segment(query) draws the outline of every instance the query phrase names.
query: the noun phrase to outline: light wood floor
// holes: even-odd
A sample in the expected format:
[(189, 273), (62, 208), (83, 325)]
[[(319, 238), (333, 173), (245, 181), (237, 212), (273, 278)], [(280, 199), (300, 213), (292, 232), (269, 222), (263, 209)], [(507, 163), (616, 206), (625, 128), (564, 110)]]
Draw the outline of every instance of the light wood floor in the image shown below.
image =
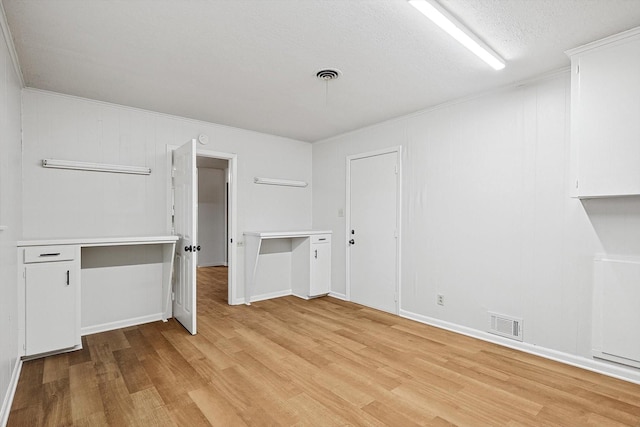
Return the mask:
[(226, 268), (199, 269), (199, 334), (191, 337), (177, 322), (159, 322), (84, 337), (84, 350), (24, 363), (8, 426), (100, 426), (154, 425), (275, 426), (413, 426), (417, 425), (516, 426), (640, 426), (640, 386), (627, 383), (427, 326), (329, 297), (310, 301), (288, 297), (236, 307), (226, 305)]

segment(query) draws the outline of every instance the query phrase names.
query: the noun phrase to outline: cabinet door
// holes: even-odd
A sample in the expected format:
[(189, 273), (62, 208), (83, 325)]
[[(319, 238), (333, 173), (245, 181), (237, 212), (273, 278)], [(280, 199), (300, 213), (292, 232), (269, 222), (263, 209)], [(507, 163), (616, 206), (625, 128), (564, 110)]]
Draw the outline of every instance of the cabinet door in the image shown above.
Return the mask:
[(326, 294), (330, 292), (331, 278), (331, 243), (314, 243), (311, 246), (310, 286), (309, 293), (309, 297)]
[(31, 355), (73, 347), (79, 342), (79, 331), (77, 321), (77, 288), (78, 284), (74, 262), (53, 262), (51, 263), (30, 264), (25, 267), (26, 277), (25, 313), (26, 355)]
[(576, 144), (577, 148), (573, 153), (577, 158), (577, 179), (574, 194), (580, 197), (640, 194), (640, 169), (638, 165), (640, 161), (640, 39), (637, 38), (584, 53), (572, 60), (572, 144)]

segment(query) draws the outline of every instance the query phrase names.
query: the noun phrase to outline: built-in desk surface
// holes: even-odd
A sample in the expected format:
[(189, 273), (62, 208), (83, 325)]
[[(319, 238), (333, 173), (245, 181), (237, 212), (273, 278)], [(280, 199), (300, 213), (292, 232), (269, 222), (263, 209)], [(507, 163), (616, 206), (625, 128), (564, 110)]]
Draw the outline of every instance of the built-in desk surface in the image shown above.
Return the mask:
[(256, 273), (258, 265), (261, 246), (263, 240), (274, 239), (307, 239), (319, 235), (331, 235), (333, 231), (313, 230), (287, 230), (283, 231), (244, 231), (245, 239), (245, 304), (250, 305), (253, 293), (256, 283)]
[(78, 245), (82, 247), (99, 246), (137, 245), (148, 244), (153, 244), (172, 243), (176, 242), (179, 238), (178, 236), (169, 235), (167, 236), (133, 236), (111, 237), (77, 238), (55, 239), (26, 240), (17, 242), (17, 247), (37, 246), (60, 245)]
[[(80, 278), (81, 260), (83, 248), (93, 248), (110, 247), (117, 251), (117, 247), (147, 245), (160, 245), (162, 249), (162, 282), (157, 284), (161, 289), (161, 312), (138, 317), (124, 317), (108, 322), (90, 325), (80, 328), (81, 321), (80, 317), (81, 307), (75, 307), (78, 313), (77, 330), (84, 335), (161, 319), (164, 321), (172, 315), (171, 298), (172, 287), (171, 283), (176, 243), (180, 236), (166, 235), (159, 236), (130, 236), (46, 239), (23, 240), (17, 242), (18, 251), (18, 258), (21, 264), (19, 278), (21, 285), (24, 289), (19, 293), (19, 309), (21, 313), (26, 313), (25, 291), (26, 287), (25, 265), (32, 262), (35, 258), (31, 256), (41, 250), (53, 253), (47, 255), (58, 255), (62, 253), (67, 256), (66, 260), (73, 261), (75, 270)], [(24, 316), (21, 316), (21, 349), (25, 348), (23, 344), (25, 336)], [(83, 278), (78, 280), (78, 293), (77, 304), (80, 305), (79, 290), (82, 285)], [(77, 348), (81, 347), (79, 334), (77, 338), (78, 344)], [(44, 262), (38, 258), (38, 262)]]

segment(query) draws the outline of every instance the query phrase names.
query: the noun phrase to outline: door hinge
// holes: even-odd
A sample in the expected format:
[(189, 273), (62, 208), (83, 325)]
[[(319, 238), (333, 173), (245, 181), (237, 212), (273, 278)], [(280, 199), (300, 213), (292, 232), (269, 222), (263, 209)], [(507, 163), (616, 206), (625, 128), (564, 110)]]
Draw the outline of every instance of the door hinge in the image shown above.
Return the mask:
[(579, 182), (580, 181), (576, 180), (576, 187), (574, 188), (578, 189), (579, 187)]
[(579, 74), (580, 70), (580, 65), (578, 65), (580, 64), (576, 65), (576, 74)]
[(172, 292), (171, 295), (171, 300), (174, 301), (175, 301), (175, 292)]
[(397, 163), (394, 167), (395, 174), (398, 174), (398, 166)]
[(177, 168), (173, 167), (171, 169), (171, 177), (174, 178), (175, 178), (176, 169)]

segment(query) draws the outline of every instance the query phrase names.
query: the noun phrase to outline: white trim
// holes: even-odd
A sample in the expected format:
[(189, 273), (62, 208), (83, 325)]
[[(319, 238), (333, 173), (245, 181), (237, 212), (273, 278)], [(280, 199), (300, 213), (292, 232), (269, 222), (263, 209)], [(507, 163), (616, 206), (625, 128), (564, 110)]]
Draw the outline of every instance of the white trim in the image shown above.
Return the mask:
[(154, 111), (117, 103), (102, 101), (84, 97), (47, 90), (30, 87), (24, 87), (23, 91), (78, 100), (94, 104), (113, 108), (114, 107), (121, 108), (126, 110), (148, 114), (157, 117), (172, 119), (178, 119), (183, 120), (189, 123), (197, 124), (220, 129), (225, 129), (243, 133), (249, 133), (257, 135), (268, 135), (290, 141), (305, 142), (309, 142), (303, 140), (295, 139), (290, 137), (236, 127), (191, 118)]
[[(290, 296), (294, 295), (291, 289), (279, 291), (251, 296), (250, 301), (252, 303), (265, 300), (282, 297), (286, 296)], [(239, 304), (246, 304), (246, 298), (240, 298), (237, 300)]]
[(11, 60), (15, 72), (21, 84), (21, 88), (25, 88), (25, 83), (22, 71), (19, 62), (12, 35), (6, 18), (6, 14), (1, 0), (0, 3), (0, 25)]
[(629, 30), (603, 38), (581, 46), (567, 50), (565, 54), (571, 57), (572, 56), (579, 55), (586, 52), (601, 48), (605, 46), (621, 44), (630, 41), (629, 39), (640, 35), (640, 27), (636, 27)]
[(350, 270), (351, 266), (350, 253), (348, 246), (348, 240), (350, 239), (351, 221), (351, 161), (376, 156), (395, 153), (397, 169), (396, 177), (396, 231), (397, 235), (396, 240), (396, 285), (395, 294), (397, 298), (395, 302), (395, 310), (394, 314), (398, 314), (401, 306), (401, 297), (400, 293), (401, 285), (401, 246), (402, 232), (401, 228), (402, 218), (402, 195), (401, 191), (402, 187), (402, 146), (395, 146), (367, 152), (346, 156), (346, 177), (345, 181), (346, 185), (345, 218), (345, 231), (346, 241), (344, 243), (346, 246), (346, 276), (345, 280), (346, 288), (346, 301), (351, 301)]
[(488, 96), (522, 88), (545, 81), (551, 80), (570, 73), (572, 67), (569, 66), (538, 75), (534, 77), (494, 88), (464, 97), (444, 102), (440, 104), (386, 120), (367, 126), (345, 132), (312, 142), (314, 145), (332, 142), (350, 135), (355, 135), (367, 130), (371, 130), (394, 123), (431, 113), (442, 109), (469, 102)]
[(345, 294), (334, 292), (333, 291), (328, 294), (329, 297), (332, 297), (340, 300), (347, 301), (347, 298)]
[[(235, 305), (242, 304), (239, 299), (235, 298), (237, 285), (238, 244), (237, 231), (237, 199), (238, 189), (237, 168), (238, 170), (237, 154), (233, 153), (220, 152), (197, 147), (196, 156), (220, 159), (228, 161), (228, 169), (229, 199), (228, 214), (227, 255), (228, 277), (228, 305)], [(172, 153), (178, 146), (170, 145), (166, 145), (167, 159), (167, 182), (166, 186), (167, 190), (167, 229), (170, 234), (172, 230), (171, 215), (173, 193), (172, 174)]]
[(104, 332), (127, 327), (163, 320), (164, 313), (157, 313), (150, 315), (144, 316), (123, 320), (112, 322), (91, 326), (81, 328), (81, 336), (89, 335), (97, 333)]
[(0, 409), (0, 426), (6, 426), (7, 424), (11, 408), (17, 387), (23, 362), (18, 356), (16, 362), (14, 366), (9, 384), (2, 406)]
[(444, 321), (408, 311), (404, 310), (400, 310), (400, 316), (415, 321), (449, 331), (524, 352), (569, 365), (640, 385), (640, 371), (635, 370), (575, 355), (527, 343), (519, 342), (482, 331)]

